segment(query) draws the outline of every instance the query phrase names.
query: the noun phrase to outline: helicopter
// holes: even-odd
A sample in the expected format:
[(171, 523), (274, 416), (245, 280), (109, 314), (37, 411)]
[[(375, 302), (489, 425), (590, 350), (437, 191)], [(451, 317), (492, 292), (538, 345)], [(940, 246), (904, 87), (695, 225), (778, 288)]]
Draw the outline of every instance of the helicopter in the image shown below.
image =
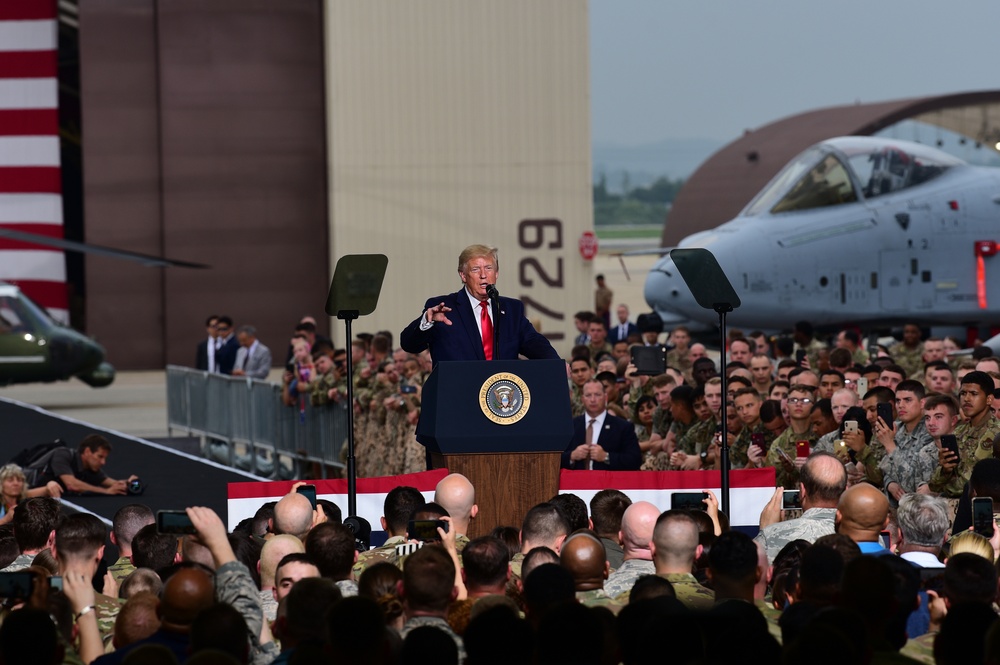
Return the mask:
[[(677, 246), (704, 248), (713, 253), (743, 303), (730, 317), (730, 324), (776, 331), (791, 329), (796, 321), (807, 320), (817, 327), (852, 325), (868, 327), (912, 323), (931, 325), (971, 326), (1000, 319), (1000, 259), (991, 260), (1000, 250), (994, 238), (1000, 225), (1000, 168), (975, 166), (927, 145), (886, 138), (850, 136), (828, 139), (810, 147), (788, 162), (733, 220), (687, 237)], [(646, 278), (643, 295), (667, 328), (685, 324), (694, 331), (712, 329), (718, 314), (698, 305), (668, 254), (656, 262)]]
[(33, 382), (49, 382), (76, 377), (92, 387), (105, 387), (113, 382), (115, 374), (114, 368), (104, 360), (105, 354), (103, 347), (84, 335), (58, 323), (14, 285), (0, 282), (0, 385)]

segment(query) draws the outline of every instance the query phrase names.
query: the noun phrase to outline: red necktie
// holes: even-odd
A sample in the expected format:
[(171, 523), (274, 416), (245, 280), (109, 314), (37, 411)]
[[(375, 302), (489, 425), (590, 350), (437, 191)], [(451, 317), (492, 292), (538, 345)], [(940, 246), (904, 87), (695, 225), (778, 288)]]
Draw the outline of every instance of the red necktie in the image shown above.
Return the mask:
[(485, 300), (480, 303), (481, 311), (481, 329), (483, 348), (486, 360), (493, 360), (493, 326), (487, 309), (489, 305)]

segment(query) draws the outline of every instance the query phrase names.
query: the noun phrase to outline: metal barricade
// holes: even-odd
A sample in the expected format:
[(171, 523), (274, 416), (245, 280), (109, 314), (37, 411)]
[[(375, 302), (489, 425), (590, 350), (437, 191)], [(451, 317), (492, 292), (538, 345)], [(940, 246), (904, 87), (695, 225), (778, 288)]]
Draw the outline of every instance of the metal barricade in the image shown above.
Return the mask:
[(346, 445), (348, 420), (347, 405), (338, 403), (314, 408), (308, 401), (289, 407), (282, 403), (282, 386), (270, 382), (210, 373), (170, 364), (166, 369), (168, 433), (177, 430), (203, 438), (203, 454), (217, 461), (272, 477), (297, 477), (302, 465), (318, 462), (324, 473), (327, 467), (344, 467), (339, 456)]

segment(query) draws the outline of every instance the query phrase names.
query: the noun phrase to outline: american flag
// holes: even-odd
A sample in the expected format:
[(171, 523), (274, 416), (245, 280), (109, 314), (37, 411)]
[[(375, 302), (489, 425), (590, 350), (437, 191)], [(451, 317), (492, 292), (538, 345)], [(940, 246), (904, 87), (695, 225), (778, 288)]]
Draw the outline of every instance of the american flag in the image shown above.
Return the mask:
[[(58, 29), (56, 0), (3, 0), (0, 4), (0, 227), (57, 238), (63, 238), (63, 218), (61, 188), (57, 66)], [(0, 238), (0, 280), (15, 283), (58, 320), (68, 322), (65, 257), (62, 251), (28, 243)]]

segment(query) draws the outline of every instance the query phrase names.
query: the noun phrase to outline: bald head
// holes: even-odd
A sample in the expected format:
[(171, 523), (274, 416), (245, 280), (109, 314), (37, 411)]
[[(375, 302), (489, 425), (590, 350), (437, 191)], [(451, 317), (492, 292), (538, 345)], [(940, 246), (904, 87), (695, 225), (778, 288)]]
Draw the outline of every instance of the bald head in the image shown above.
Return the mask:
[(819, 507), (831, 508), (836, 507), (846, 487), (847, 477), (845, 466), (841, 460), (832, 454), (824, 452), (818, 452), (810, 456), (801, 470), (800, 479), (804, 492), (802, 497), (804, 509)]
[(308, 532), (313, 520), (313, 511), (311, 503), (304, 495), (293, 492), (286, 495), (274, 506), (273, 531), (277, 534), (291, 534), (302, 540)]
[(652, 556), (649, 547), (652, 538), (655, 525), (660, 513), (659, 509), (649, 502), (641, 501), (632, 504), (625, 511), (623, 515), (620, 535), (625, 559), (634, 559), (651, 560)]
[(200, 568), (183, 568), (174, 574), (165, 584), (160, 609), (163, 628), (172, 632), (188, 633), (197, 614), (214, 603), (214, 588), (213, 581), (209, 574)]
[(304, 544), (298, 537), (287, 534), (281, 534), (273, 537), (266, 541), (261, 551), (260, 560), (260, 572), (262, 589), (274, 586), (277, 567), (279, 562), (288, 554), (305, 552)]
[(454, 473), (447, 476), (438, 483), (435, 490), (434, 502), (440, 505), (447, 510), (457, 534), (467, 534), (470, 521), (478, 511), (475, 501), (475, 491), (471, 482), (462, 474)]
[(606, 552), (604, 546), (596, 534), (586, 531), (580, 531), (569, 536), (563, 545), (560, 554), (560, 563), (573, 577), (576, 590), (581, 591), (603, 588), (603, 584), (608, 575), (609, 565), (606, 560)]
[(656, 574), (690, 573), (700, 548), (698, 525), (692, 517), (683, 510), (668, 510), (660, 515), (654, 527), (651, 548)]
[(160, 626), (160, 620), (156, 613), (160, 601), (155, 594), (148, 592), (140, 592), (129, 598), (121, 608), (115, 621), (113, 642), (116, 649), (120, 649), (148, 637), (158, 630)]
[(836, 514), (837, 532), (850, 538), (856, 542), (876, 542), (880, 532), (888, 525), (889, 503), (885, 495), (873, 486), (866, 483), (862, 483), (845, 490), (838, 505)]

